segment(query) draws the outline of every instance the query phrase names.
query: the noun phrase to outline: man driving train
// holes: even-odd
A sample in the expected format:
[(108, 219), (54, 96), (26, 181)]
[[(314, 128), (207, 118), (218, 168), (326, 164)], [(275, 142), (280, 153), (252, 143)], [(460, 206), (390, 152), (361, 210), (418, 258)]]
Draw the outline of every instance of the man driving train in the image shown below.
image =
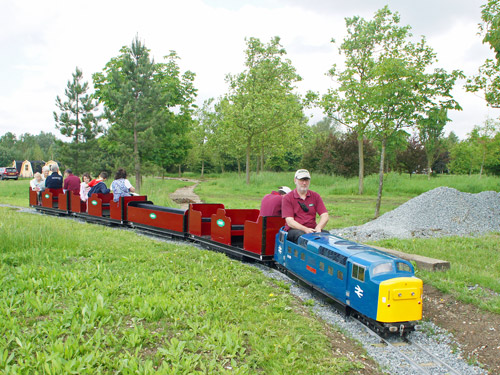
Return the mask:
[[(296, 243), (298, 238), (304, 234), (309, 233), (322, 232), (329, 219), (328, 212), (319, 194), (309, 189), (311, 177), (309, 171), (305, 169), (298, 169), (295, 174), (294, 181), (296, 188), (290, 193), (283, 197), (282, 204), (282, 216), (286, 221), (285, 231), (288, 231), (288, 240)], [(316, 214), (319, 214), (319, 223), (316, 223)]]

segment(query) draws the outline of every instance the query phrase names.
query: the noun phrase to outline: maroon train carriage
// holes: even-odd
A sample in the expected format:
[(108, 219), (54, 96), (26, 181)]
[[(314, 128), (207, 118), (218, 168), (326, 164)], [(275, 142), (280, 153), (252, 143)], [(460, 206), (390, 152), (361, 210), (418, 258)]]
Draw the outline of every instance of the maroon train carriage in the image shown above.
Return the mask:
[(90, 222), (112, 225), (126, 225), (158, 235), (178, 239), (187, 239), (198, 243), (207, 248), (221, 252), (238, 259), (256, 260), (271, 263), (273, 258), (275, 235), (284, 224), (284, 219), (277, 217), (260, 217), (258, 209), (226, 209), (223, 204), (190, 204), (188, 210), (154, 205), (146, 196), (139, 196), (121, 197), (119, 202), (113, 202), (113, 194), (93, 194), (86, 203), (81, 201), (79, 196), (71, 193), (64, 194), (61, 189), (47, 189), (42, 196), (41, 207), (38, 203), (36, 192), (30, 191), (30, 204), (43, 212), (54, 214), (71, 214)]
[(188, 215), (188, 234), (190, 238), (207, 248), (223, 252), (238, 259), (256, 260), (268, 263), (273, 263), (275, 236), (284, 223), (284, 219), (277, 217), (259, 217), (259, 209), (225, 209), (223, 204), (203, 204), (190, 204)]
[(71, 212), (76, 213), (86, 213), (87, 208), (87, 204), (84, 200), (83, 202), (80, 198), (80, 195), (74, 194), (72, 194), (70, 199), (71, 205)]
[(211, 215), (211, 240), (228, 245), (233, 245), (239, 247), (243, 247), (244, 225), (246, 221), (256, 221), (259, 216), (259, 209), (228, 209), (218, 208), (216, 213)]
[(199, 204), (189, 204), (188, 231), (190, 235), (199, 237), (206, 236), (210, 236), (211, 232), (211, 219), (213, 214), (217, 214), (216, 213), (219, 208), (225, 209), (223, 204), (210, 204), (203, 203)]
[(183, 209), (166, 207), (154, 205), (153, 202), (144, 200), (145, 201), (133, 201), (128, 204), (127, 209), (128, 220), (132, 227), (142, 229), (161, 235), (166, 235), (171, 238), (185, 238), (187, 231), (187, 211)]

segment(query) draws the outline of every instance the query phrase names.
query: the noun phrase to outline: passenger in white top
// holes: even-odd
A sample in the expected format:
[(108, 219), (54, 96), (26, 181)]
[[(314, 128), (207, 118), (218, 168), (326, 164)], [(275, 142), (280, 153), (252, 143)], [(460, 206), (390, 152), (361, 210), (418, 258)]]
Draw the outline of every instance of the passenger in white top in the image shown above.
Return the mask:
[(113, 193), (113, 201), (117, 203), (120, 199), (120, 197), (131, 196), (135, 191), (135, 189), (127, 178), (127, 174), (124, 169), (120, 168), (117, 172), (115, 176), (115, 180), (111, 183), (111, 189)]

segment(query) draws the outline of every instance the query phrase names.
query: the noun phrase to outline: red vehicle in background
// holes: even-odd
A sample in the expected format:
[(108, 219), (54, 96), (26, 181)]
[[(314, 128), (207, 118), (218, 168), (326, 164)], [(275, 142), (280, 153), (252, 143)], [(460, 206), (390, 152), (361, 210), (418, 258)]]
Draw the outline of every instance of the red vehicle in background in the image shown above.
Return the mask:
[(12, 167), (9, 167), (5, 168), (0, 168), (0, 178), (1, 180), (8, 179), (13, 179), (18, 180), (19, 174), (16, 168)]

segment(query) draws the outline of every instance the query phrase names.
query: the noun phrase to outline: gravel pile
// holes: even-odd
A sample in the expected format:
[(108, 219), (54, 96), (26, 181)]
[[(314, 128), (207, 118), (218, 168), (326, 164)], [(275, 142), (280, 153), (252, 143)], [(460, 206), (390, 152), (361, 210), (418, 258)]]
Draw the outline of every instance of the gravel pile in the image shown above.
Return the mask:
[(500, 230), (500, 194), (493, 191), (487, 191), (476, 194), (464, 193), (452, 188), (444, 187), (439, 187), (413, 198), (392, 211), (386, 213), (377, 219), (363, 225), (334, 230), (331, 233), (359, 242), (372, 241), (391, 238), (405, 239), (410, 238), (423, 238), (449, 236), (472, 236)]

